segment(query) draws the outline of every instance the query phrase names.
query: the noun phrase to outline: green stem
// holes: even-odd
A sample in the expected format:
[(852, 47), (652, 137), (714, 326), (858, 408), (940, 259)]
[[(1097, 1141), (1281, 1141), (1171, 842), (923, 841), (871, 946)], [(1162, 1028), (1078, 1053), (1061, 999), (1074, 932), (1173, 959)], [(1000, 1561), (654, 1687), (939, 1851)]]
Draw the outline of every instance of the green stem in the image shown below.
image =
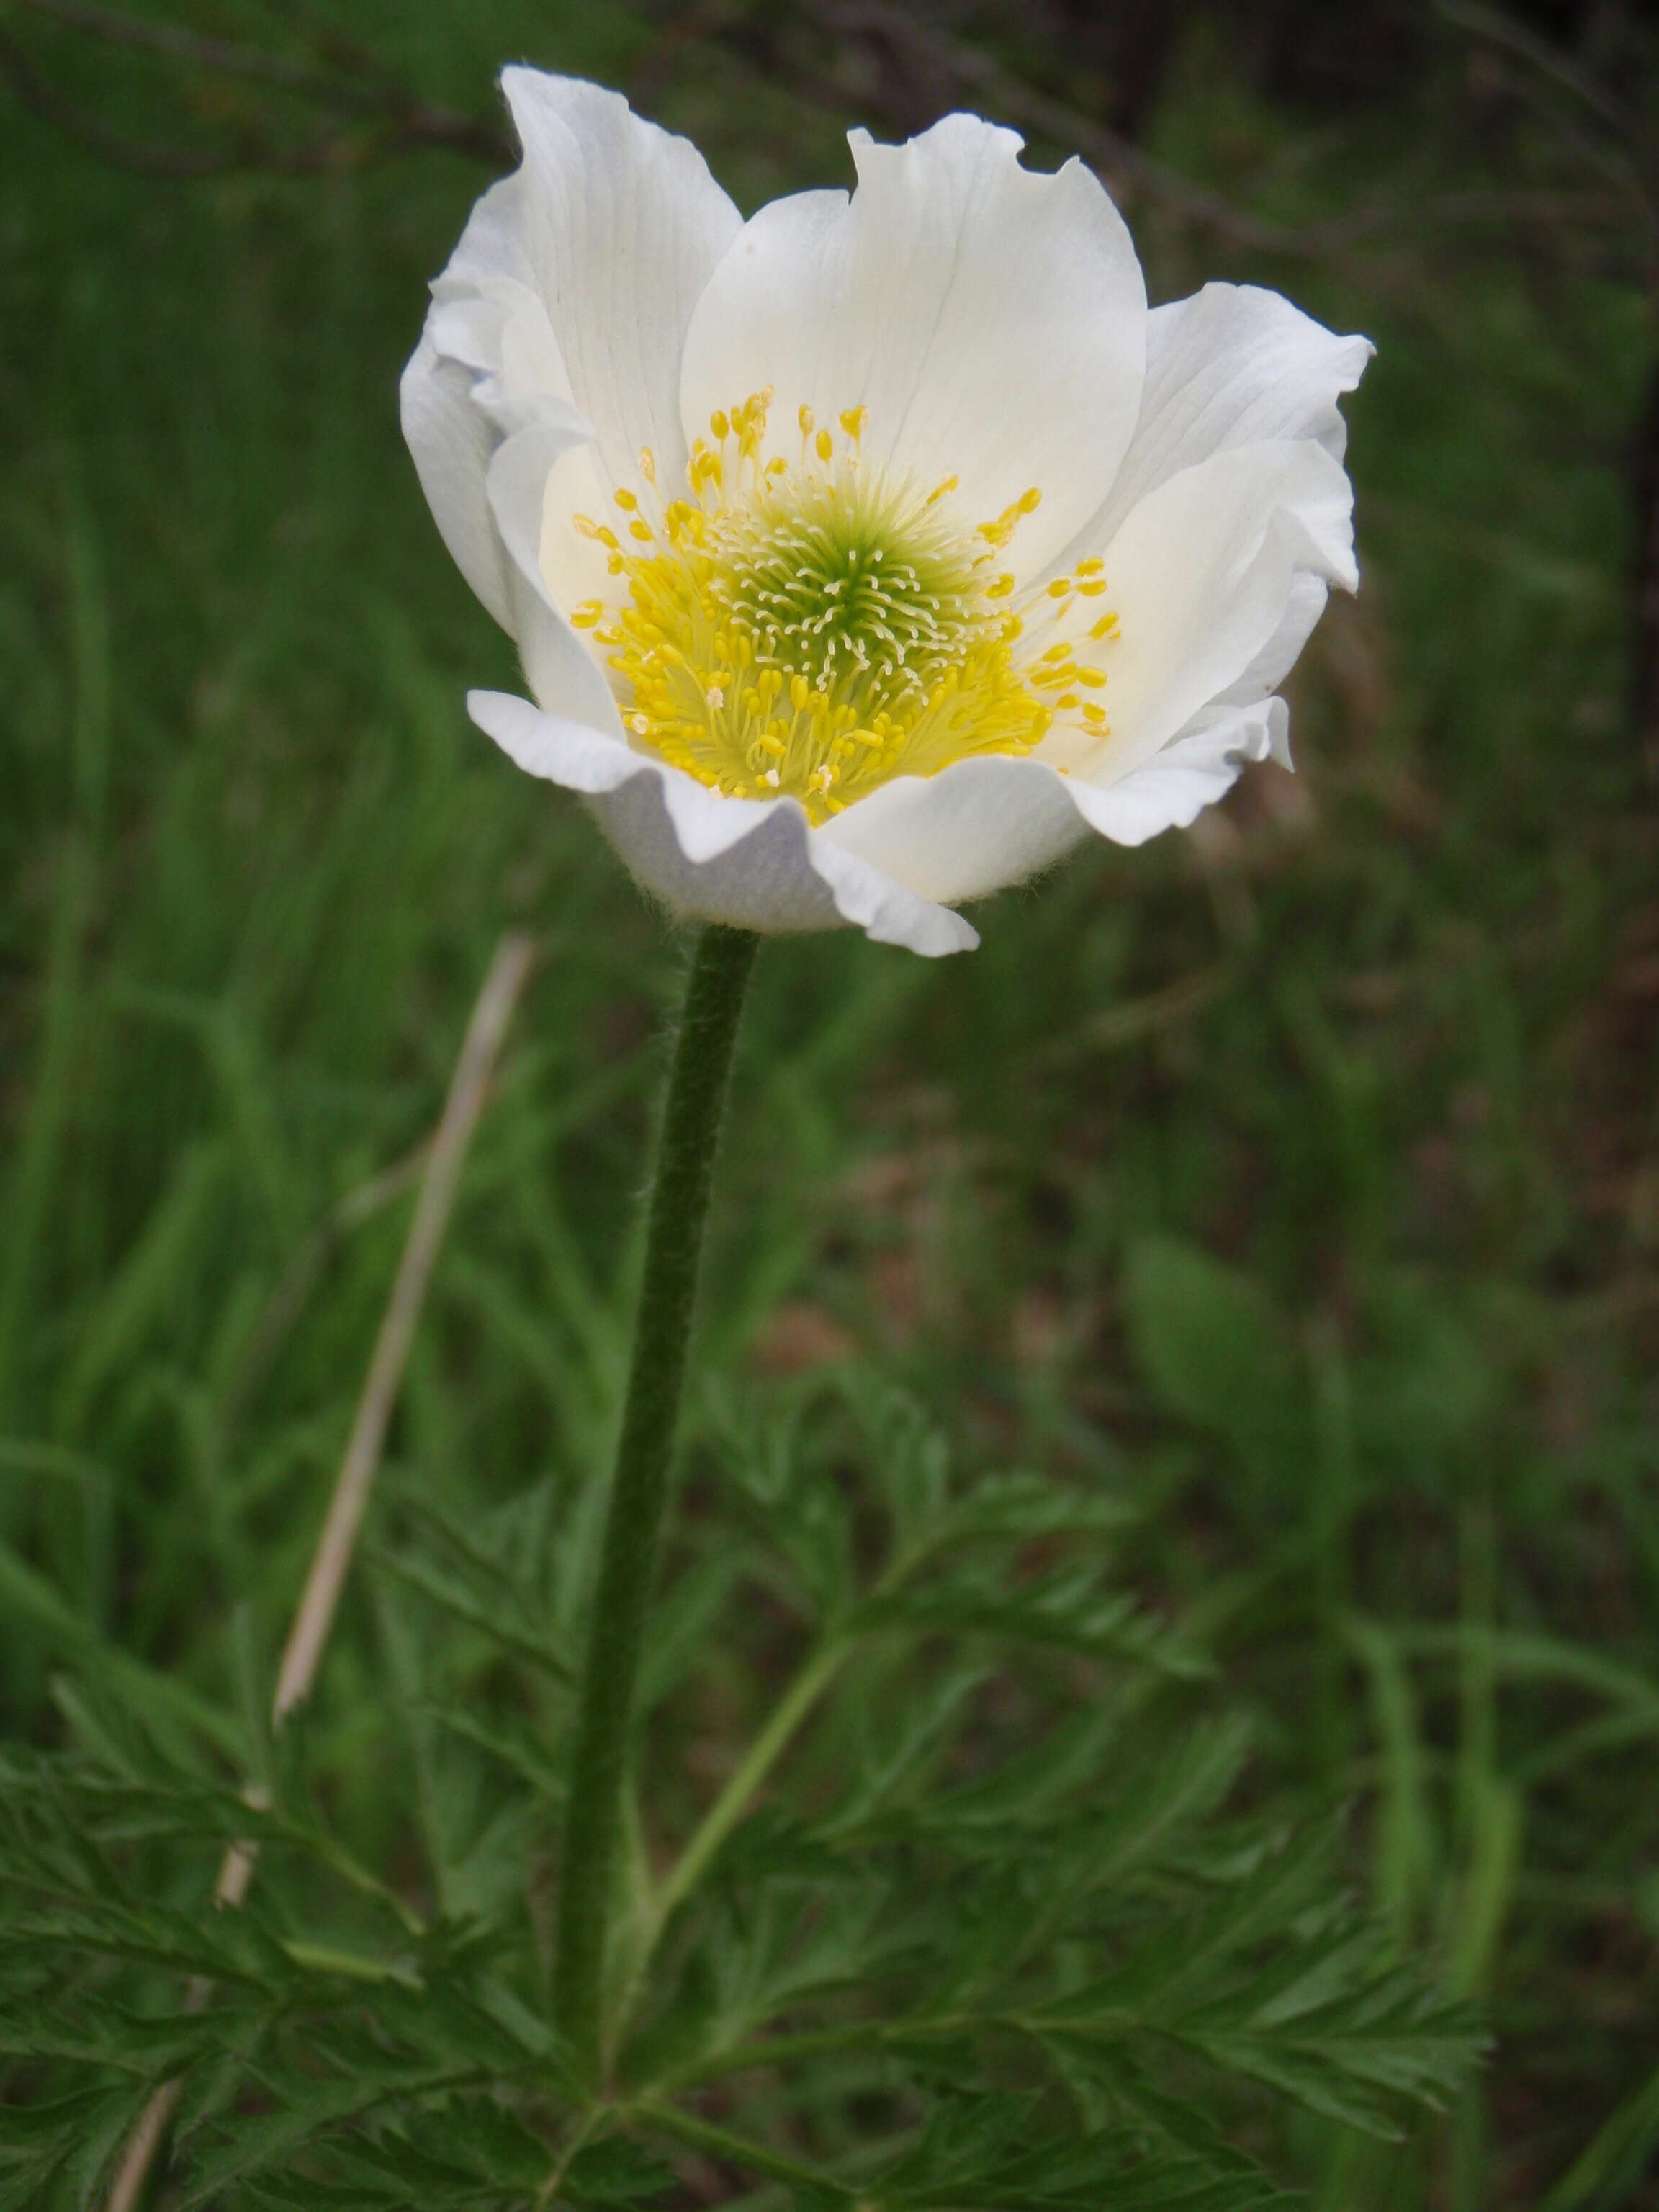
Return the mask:
[(851, 1644), (839, 1637), (821, 1644), (800, 1670), (718, 1796), (658, 1894), (653, 1918), (653, 1938), (697, 1885), (713, 1859), (848, 1654)]
[(768, 2037), (708, 2054), (661, 2078), (657, 2089), (678, 2092), (736, 2074), (855, 2051), (877, 2051), (890, 2047), (904, 2048), (955, 2039), (991, 2027), (1024, 2026), (1010, 2018), (989, 2014), (887, 2022), (863, 2020), (822, 2029)]
[(579, 2065), (600, 2071), (604, 1974), (628, 1746), (645, 1623), (667, 1496), (700, 1256), (720, 1126), (739, 1017), (758, 941), (750, 933), (715, 926), (702, 932), (693, 957), (662, 1119), (629, 1378), (582, 1679), (564, 1838), (556, 1938), (555, 1992), (558, 2021)]
[(855, 2192), (828, 2174), (771, 2151), (767, 2146), (699, 2119), (675, 2107), (649, 2102), (635, 2107), (639, 2122), (712, 2157), (782, 2182), (803, 2192), (821, 2197), (827, 2194), (851, 2198)]

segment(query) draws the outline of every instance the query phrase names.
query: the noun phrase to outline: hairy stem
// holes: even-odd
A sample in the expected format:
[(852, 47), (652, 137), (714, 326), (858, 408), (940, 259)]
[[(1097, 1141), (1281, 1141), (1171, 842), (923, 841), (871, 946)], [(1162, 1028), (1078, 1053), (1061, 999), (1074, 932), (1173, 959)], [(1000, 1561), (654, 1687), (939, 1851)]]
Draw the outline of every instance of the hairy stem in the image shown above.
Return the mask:
[(703, 930), (695, 951), (669, 1080), (648, 1213), (645, 1261), (625, 1401), (584, 1668), (564, 1838), (556, 1933), (555, 1994), (558, 2021), (578, 2063), (597, 2077), (601, 2069), (604, 1977), (629, 1735), (683, 1387), (690, 1322), (719, 1129), (739, 1016), (758, 941), (749, 933), (714, 926)]

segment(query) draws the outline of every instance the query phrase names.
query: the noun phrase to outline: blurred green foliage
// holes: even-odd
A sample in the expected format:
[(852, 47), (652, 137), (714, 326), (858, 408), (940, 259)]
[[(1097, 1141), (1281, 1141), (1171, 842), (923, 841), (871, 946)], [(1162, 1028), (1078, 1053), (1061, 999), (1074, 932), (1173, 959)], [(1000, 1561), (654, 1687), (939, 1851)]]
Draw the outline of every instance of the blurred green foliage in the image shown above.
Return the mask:
[[(1261, 769), (1216, 819), (1137, 854), (1091, 847), (1043, 885), (985, 908), (980, 953), (937, 967), (845, 937), (772, 946), (762, 962), (725, 1164), (704, 1337), (712, 1367), (778, 1376), (860, 1362), (908, 1384), (976, 1460), (1055, 1467), (1130, 1504), (1133, 1581), (1209, 1642), (1261, 1726), (1251, 1790), (1288, 1808), (1353, 1801), (1352, 1871), (1395, 1928), (1490, 2010), (1497, 2051), (1443, 2130), (1393, 2147), (1311, 2118), (1291, 2148), (1320, 2207), (1656, 2205), (1659, 1802), (1650, 1784), (1659, 1720), (1659, 794), (1630, 705), (1632, 439), (1655, 356), (1651, 308), (1574, 94), (1504, 44), (1443, 23), (1418, 27), (1385, 85), (1283, 84), (1242, 62), (1234, 17), (1180, 9), (1133, 118), (1112, 105), (1111, 51), (1068, 45), (1063, 11), (952, 22), (963, 52), (1040, 101), (1115, 120), (1271, 242), (1126, 172), (1155, 300), (1218, 274), (1271, 283), (1380, 349), (1351, 413), (1364, 589), (1330, 613), (1293, 684), (1298, 781)], [(394, 1532), (426, 1510), (477, 1515), (601, 1462), (615, 1407), (658, 1021), (678, 955), (573, 804), (518, 777), (464, 720), (467, 684), (514, 685), (513, 656), (447, 562), (398, 439), (394, 384), (439, 268), (488, 169), (452, 151), (384, 151), (354, 125), (314, 174), (270, 173), (255, 131), (303, 132), (304, 100), (91, 42), (9, 5), (0, 29), (82, 116), (151, 141), (230, 146), (225, 173), (189, 183), (125, 173), (18, 100), (7, 112), (0, 223), (0, 1705), (9, 1735), (52, 1744), (92, 1724), (59, 1670), (105, 1637), (198, 1721), (265, 1676), (313, 1542), (403, 1233), (403, 1202), (352, 1203), (433, 1126), (471, 1000), (504, 927), (534, 927), (544, 950), (478, 1139), (398, 1413), (380, 1510)], [(998, 105), (836, 16), (355, 0), (338, 22), (428, 98), (487, 118), (504, 58), (605, 77), (698, 140), (741, 203), (847, 174), (841, 128), (898, 106)], [(382, 1724), (401, 1646), (376, 1569), (343, 1620), (307, 1735), (331, 1810), (368, 1863), (420, 1883), (393, 1774), (421, 1748)], [(678, 1717), (714, 1776), (765, 1705), (772, 1655), (762, 1636)], [(281, 46), (298, 11), (227, 0), (201, 26)]]

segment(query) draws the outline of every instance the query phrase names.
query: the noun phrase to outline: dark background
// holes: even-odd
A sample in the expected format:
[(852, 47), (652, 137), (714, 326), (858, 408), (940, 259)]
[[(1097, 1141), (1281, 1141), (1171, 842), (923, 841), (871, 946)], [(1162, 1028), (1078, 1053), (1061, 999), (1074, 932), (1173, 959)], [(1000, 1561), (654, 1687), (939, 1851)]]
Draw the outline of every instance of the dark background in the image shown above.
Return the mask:
[[(3, 0), (0, 57), (0, 1717), (45, 1741), (67, 1728), (55, 1670), (89, 1633), (216, 1692), (240, 1617), (280, 1638), (333, 1473), (403, 1230), (407, 1200), (374, 1183), (431, 1127), (472, 996), (502, 930), (527, 924), (544, 944), (412, 1361), (386, 1474), (485, 1503), (603, 1447), (625, 1326), (626, 1251), (673, 948), (574, 804), (519, 777), (464, 720), (467, 684), (515, 685), (512, 655), (446, 559), (397, 434), (395, 379), (470, 202), (512, 155), (491, 80), (508, 58), (600, 77), (699, 143), (740, 204), (849, 175), (845, 126), (900, 135), (963, 105), (1018, 125), (1042, 165), (1081, 150), (1126, 204), (1158, 301), (1220, 276), (1270, 283), (1380, 351), (1349, 411), (1364, 586), (1326, 620), (1291, 686), (1298, 777), (1262, 769), (1194, 831), (1132, 854), (1092, 844), (1046, 884), (981, 909), (981, 951), (937, 967), (848, 936), (769, 948), (739, 1079), (707, 1320), (711, 1361), (763, 1377), (862, 1359), (909, 1383), (973, 1452), (1097, 1469), (1142, 1506), (1134, 1575), (1214, 1640), (1279, 1788), (1356, 1806), (1354, 1880), (1493, 2021), (1493, 2062), (1443, 2127), (1405, 2148), (1310, 2138), (1316, 2204), (1338, 2209), (1659, 2205), (1659, 50), (1635, 8), (1113, 4), (574, 7), (564, 0), (92, 7)], [(359, 1834), (399, 1851), (365, 1743), (382, 1661), (349, 1609), (326, 1673), (319, 1744)]]

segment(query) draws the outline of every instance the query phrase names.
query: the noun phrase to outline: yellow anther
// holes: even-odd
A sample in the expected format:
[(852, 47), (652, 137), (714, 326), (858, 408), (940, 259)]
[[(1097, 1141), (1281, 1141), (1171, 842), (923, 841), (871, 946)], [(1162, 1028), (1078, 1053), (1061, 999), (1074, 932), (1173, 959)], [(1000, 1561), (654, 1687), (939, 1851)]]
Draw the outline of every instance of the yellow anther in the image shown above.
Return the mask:
[(1037, 487), (1033, 486), (1027, 489), (1021, 495), (1017, 504), (1018, 512), (1023, 515), (1034, 512), (1040, 503), (1042, 495)]
[(1077, 563), (1074, 573), (1080, 577), (1099, 576), (1103, 571), (1104, 566), (1103, 560), (1092, 556)]
[[(1068, 595), (1103, 592), (1103, 565), (1097, 560), (1035, 590), (1057, 604), (1028, 642), (1012, 604), (1030, 602), (996, 552), (1039, 502), (1036, 486), (977, 527), (939, 503), (960, 487), (953, 474), (923, 490), (858, 455), (871, 416), (861, 404), (833, 416), (833, 438), (805, 404), (796, 410), (803, 441), (799, 462), (764, 457), (769, 386), (714, 410), (687, 461), (689, 495), (647, 509), (641, 486), (656, 483), (655, 458), (643, 447), (633, 483), (611, 489), (622, 535), (583, 515), (574, 526), (606, 551), (617, 601), (582, 600), (570, 617), (613, 683), (629, 738), (725, 797), (794, 796), (819, 823), (895, 775), (931, 776), (959, 757), (1029, 753), (1060, 712), (1098, 743), (1107, 723), (1094, 699), (1104, 673), (1079, 668), (1075, 644), (1060, 642)], [(1103, 614), (1092, 635), (1115, 634), (1116, 618)], [(735, 440), (738, 465), (728, 465), (726, 441)]]

